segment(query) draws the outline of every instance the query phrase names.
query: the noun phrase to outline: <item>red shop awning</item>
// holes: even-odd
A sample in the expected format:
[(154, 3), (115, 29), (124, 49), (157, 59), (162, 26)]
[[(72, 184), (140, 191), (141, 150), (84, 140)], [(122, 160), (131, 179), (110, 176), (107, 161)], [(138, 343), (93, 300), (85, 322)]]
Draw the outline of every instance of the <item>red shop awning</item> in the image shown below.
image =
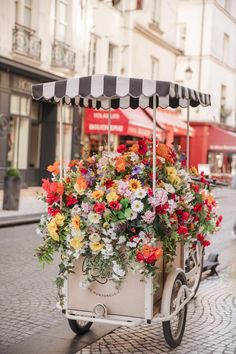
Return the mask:
[[(168, 109), (163, 109), (159, 107), (157, 110), (157, 124), (162, 128), (165, 130), (170, 131), (168, 130), (173, 130), (174, 135), (186, 136), (187, 134), (187, 124), (179, 117), (179, 113), (176, 111)], [(149, 114), (151, 118), (153, 115), (153, 111), (151, 108), (147, 108), (146, 110), (148, 114)], [(189, 130), (190, 132), (190, 136), (194, 136), (194, 130), (191, 126)]]
[[(128, 108), (124, 110), (120, 109), (111, 109), (111, 133), (116, 135), (142, 137), (151, 137), (153, 130), (153, 125), (152, 121), (148, 115), (140, 108), (134, 109)], [(85, 123), (84, 128), (86, 134), (108, 134), (108, 111), (99, 109), (85, 108)], [(163, 137), (163, 131), (157, 127), (157, 138), (161, 140)]]
[(211, 125), (210, 127), (208, 144), (209, 142), (209, 150), (213, 151), (217, 151), (224, 152), (222, 151), (236, 152), (236, 133), (223, 129), (217, 126)]

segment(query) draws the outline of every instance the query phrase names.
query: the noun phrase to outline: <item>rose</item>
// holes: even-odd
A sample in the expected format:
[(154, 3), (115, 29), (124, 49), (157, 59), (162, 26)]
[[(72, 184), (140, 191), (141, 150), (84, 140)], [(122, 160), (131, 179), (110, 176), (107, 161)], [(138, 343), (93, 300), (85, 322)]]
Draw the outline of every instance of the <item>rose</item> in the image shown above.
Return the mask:
[(105, 183), (106, 188), (108, 189), (112, 187), (114, 183), (115, 182), (111, 180), (107, 180)]
[(188, 232), (188, 228), (185, 226), (179, 225), (181, 226), (179, 226), (177, 231), (179, 235), (186, 235)]
[(103, 203), (97, 203), (99, 202), (95, 203), (93, 208), (96, 213), (101, 214), (102, 214), (105, 209), (105, 204)]
[(48, 209), (48, 214), (52, 216), (54, 216), (58, 213), (60, 213), (60, 209), (58, 208), (54, 208), (49, 206)]
[(137, 252), (136, 255), (136, 260), (139, 262), (143, 262), (145, 260), (143, 254), (141, 252)]
[(126, 145), (124, 144), (122, 144), (118, 146), (117, 151), (119, 153), (124, 153), (126, 150)]
[(121, 206), (119, 202), (117, 201), (112, 201), (109, 203), (109, 207), (114, 210), (120, 210)]
[(78, 202), (77, 197), (76, 199), (73, 195), (69, 196), (71, 195), (67, 196), (66, 197), (66, 206), (68, 207), (73, 205), (77, 203)]
[(189, 219), (189, 213), (187, 212), (183, 212), (182, 215), (182, 220), (185, 221)]
[(152, 264), (156, 261), (156, 258), (155, 253), (151, 253), (147, 258), (146, 261), (147, 263)]
[(194, 212), (198, 212), (202, 211), (203, 205), (202, 203), (198, 203), (194, 206), (193, 210)]

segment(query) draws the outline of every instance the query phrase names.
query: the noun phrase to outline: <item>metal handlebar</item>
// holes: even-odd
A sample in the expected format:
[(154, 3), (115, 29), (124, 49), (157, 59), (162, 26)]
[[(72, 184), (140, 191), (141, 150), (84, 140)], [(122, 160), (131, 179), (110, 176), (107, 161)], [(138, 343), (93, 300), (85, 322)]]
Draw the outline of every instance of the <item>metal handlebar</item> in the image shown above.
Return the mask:
[[(205, 178), (204, 176), (204, 178), (207, 182), (207, 183), (212, 185), (215, 186), (228, 186), (228, 183), (224, 182), (217, 181), (216, 179)], [(197, 182), (201, 182), (201, 177), (197, 177), (191, 176), (191, 178), (192, 180)]]

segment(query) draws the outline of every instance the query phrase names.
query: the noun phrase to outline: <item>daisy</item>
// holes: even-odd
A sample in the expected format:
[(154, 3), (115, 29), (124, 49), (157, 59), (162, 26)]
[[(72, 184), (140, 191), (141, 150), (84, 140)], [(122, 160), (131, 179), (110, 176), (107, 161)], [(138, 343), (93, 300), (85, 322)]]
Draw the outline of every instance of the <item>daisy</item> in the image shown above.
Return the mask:
[(134, 192), (138, 189), (141, 188), (141, 182), (139, 180), (135, 179), (130, 179), (129, 184), (129, 189), (133, 192)]
[(131, 205), (132, 210), (137, 213), (142, 211), (144, 207), (144, 204), (139, 200), (134, 200), (132, 204)]
[(147, 194), (147, 192), (143, 189), (138, 189), (135, 193), (135, 197), (139, 199), (143, 199)]
[(101, 218), (101, 215), (93, 212), (90, 212), (88, 215), (88, 219), (92, 225), (94, 222), (94, 224), (98, 224)]

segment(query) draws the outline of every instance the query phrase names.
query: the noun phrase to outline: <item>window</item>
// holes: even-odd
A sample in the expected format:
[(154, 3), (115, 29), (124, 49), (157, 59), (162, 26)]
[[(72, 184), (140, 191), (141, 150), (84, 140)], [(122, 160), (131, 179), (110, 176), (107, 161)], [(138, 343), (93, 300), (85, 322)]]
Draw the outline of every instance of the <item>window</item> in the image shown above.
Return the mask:
[(159, 64), (159, 60), (153, 57), (151, 59), (151, 79), (156, 80), (158, 79)]
[(183, 51), (185, 50), (186, 34), (186, 24), (179, 24), (178, 27), (178, 32), (177, 45), (180, 50)]
[(223, 58), (222, 58), (224, 63), (228, 63), (229, 57), (229, 35), (225, 33), (223, 35)]
[(96, 69), (97, 51), (97, 37), (93, 35), (91, 35), (89, 44), (88, 61), (88, 75), (92, 75), (96, 73)]
[(25, 27), (31, 28), (32, 12), (32, 0), (25, 0), (24, 3), (24, 26), (27, 26)]
[(55, 39), (62, 42), (67, 42), (67, 38), (68, 20), (68, 0), (56, 0), (55, 5)]
[[(63, 153), (63, 160), (68, 163), (71, 159), (72, 136), (73, 126), (73, 108), (68, 106), (63, 106), (62, 110), (63, 128), (63, 139), (62, 143), (63, 143), (62, 149)], [(60, 132), (59, 125), (59, 120), (57, 123), (56, 148), (56, 161), (59, 161), (60, 155), (60, 147), (59, 145), (60, 139), (59, 130)], [(60, 109), (59, 106), (58, 109)], [(59, 119), (59, 114), (58, 117)]]
[(30, 167), (38, 168), (39, 166), (41, 127), (40, 123), (38, 119), (39, 109), (38, 103), (32, 102), (30, 97), (13, 94), (10, 101), (10, 125), (8, 137), (8, 165), (11, 166), (23, 169)]
[(116, 46), (111, 43), (109, 43), (108, 54), (108, 74), (112, 74), (111, 75), (115, 73), (116, 66), (117, 52), (117, 46)]
[(161, 6), (161, 0), (153, 0), (152, 16), (152, 20), (154, 23), (159, 25), (160, 24)]
[(15, 0), (15, 23), (18, 24), (22, 25), (28, 28), (32, 28), (32, 20), (33, 4), (33, 0)]

